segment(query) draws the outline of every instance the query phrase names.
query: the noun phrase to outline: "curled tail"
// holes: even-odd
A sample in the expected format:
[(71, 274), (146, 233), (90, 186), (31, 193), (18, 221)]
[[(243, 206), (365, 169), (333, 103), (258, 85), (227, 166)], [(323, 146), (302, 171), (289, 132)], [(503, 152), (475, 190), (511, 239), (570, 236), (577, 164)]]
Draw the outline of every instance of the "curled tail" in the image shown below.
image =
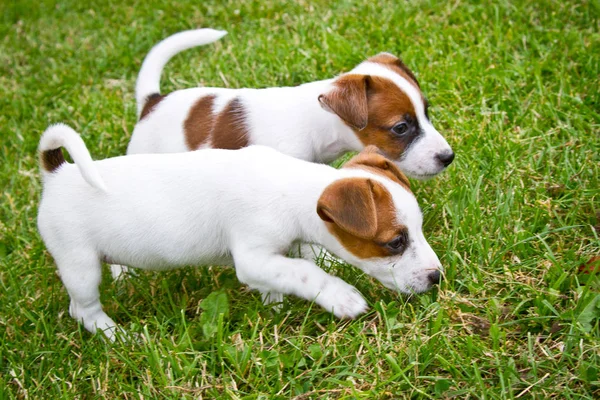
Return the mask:
[(77, 132), (65, 124), (56, 124), (47, 128), (40, 140), (39, 147), (41, 171), (45, 174), (49, 174), (54, 172), (66, 162), (62, 152), (61, 147), (65, 147), (73, 159), (85, 181), (93, 187), (101, 190), (106, 191), (106, 187), (83, 141)]
[(205, 28), (180, 32), (169, 37), (163, 40), (153, 47), (145, 58), (139, 73), (136, 84), (136, 97), (138, 118), (139, 118), (146, 102), (151, 95), (160, 95), (160, 77), (163, 69), (167, 62), (175, 55), (180, 52), (193, 47), (209, 44), (223, 37), (228, 32)]

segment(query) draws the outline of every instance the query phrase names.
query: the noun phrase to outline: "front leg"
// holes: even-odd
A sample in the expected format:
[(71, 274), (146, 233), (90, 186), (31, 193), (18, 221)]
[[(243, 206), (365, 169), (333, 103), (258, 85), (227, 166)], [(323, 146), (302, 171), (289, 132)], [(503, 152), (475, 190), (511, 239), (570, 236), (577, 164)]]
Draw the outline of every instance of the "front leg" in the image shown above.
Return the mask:
[(276, 254), (254, 250), (239, 250), (234, 252), (234, 262), (238, 279), (252, 288), (262, 292), (290, 294), (315, 302), (339, 318), (354, 318), (367, 310), (367, 304), (357, 289), (339, 278), (329, 275), (312, 262), (302, 259), (292, 259)]

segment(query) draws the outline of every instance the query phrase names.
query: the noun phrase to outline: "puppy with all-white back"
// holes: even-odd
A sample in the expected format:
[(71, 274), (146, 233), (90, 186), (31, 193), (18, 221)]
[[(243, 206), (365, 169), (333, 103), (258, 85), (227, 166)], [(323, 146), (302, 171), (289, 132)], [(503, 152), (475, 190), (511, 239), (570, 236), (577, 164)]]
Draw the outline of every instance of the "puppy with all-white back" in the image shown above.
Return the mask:
[(171, 57), (185, 49), (214, 42), (224, 36), (227, 32), (211, 29), (198, 29), (178, 33), (167, 38), (152, 48), (143, 63), (136, 83), (136, 98), (139, 121), (135, 127), (127, 150), (127, 154), (183, 152), (206, 148), (237, 149), (255, 144), (268, 146), (299, 159), (316, 162), (329, 163), (348, 151), (360, 151), (369, 145), (375, 145), (409, 177), (425, 180), (443, 171), (454, 159), (454, 154), (447, 142), (431, 123), (428, 114), (428, 104), (412, 71), (398, 58), (388, 53), (381, 53), (361, 63), (350, 71), (335, 78), (307, 83), (294, 87), (276, 87), (260, 89), (236, 89), (204, 87), (179, 90), (166, 95), (160, 95), (160, 77), (164, 67)]
[[(110, 261), (145, 269), (169, 269), (187, 265), (234, 265), (239, 280), (262, 293), (266, 301), (281, 301), (283, 294), (291, 294), (315, 302), (338, 317), (353, 318), (367, 310), (367, 303), (354, 287), (322, 270), (312, 261), (285, 257), (293, 242), (316, 243), (377, 279), (388, 288), (407, 293), (423, 292), (439, 281), (442, 266), (422, 233), (422, 214), (405, 177), (393, 164), (370, 146), (340, 169), (299, 160), (263, 146), (253, 146), (237, 151), (209, 149), (181, 154), (146, 154), (93, 161), (80, 136), (64, 124), (49, 127), (41, 138), (39, 146), (43, 188), (38, 218), (39, 231), (58, 268), (60, 276), (70, 296), (70, 314), (92, 333), (99, 329), (112, 339), (117, 331), (116, 323), (101, 309), (99, 290), (102, 261)], [(61, 147), (65, 147), (74, 160), (74, 165), (65, 161)]]

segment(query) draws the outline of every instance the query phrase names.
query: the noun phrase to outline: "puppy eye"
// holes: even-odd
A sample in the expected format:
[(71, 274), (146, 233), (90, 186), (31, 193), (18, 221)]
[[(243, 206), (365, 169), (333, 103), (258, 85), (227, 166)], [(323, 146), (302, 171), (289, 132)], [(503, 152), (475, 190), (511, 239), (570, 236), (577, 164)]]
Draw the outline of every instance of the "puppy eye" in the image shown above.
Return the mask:
[(405, 122), (401, 122), (392, 127), (392, 132), (396, 134), (397, 135), (401, 135), (405, 134), (408, 130), (408, 124)]
[(406, 247), (407, 242), (407, 238), (406, 235), (401, 235), (396, 238), (387, 244), (387, 248), (388, 247), (396, 252), (398, 252), (402, 250)]

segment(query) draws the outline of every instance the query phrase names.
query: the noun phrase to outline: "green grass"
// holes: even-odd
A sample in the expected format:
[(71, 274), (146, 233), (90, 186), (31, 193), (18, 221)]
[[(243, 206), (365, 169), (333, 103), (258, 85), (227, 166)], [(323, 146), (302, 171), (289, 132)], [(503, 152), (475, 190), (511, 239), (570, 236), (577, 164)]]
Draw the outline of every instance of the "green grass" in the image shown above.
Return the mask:
[[(148, 1), (125, 4), (121, 1), (16, 1), (0, 3), (0, 185), (2, 192), (0, 207), (0, 398), (386, 398), (591, 398), (600, 396), (600, 284), (598, 275), (579, 272), (579, 266), (600, 253), (600, 90), (599, 1), (480, 2), (392, 1), (284, 2)], [(225, 28), (231, 33), (214, 45), (180, 54), (166, 68), (162, 86), (165, 92), (200, 84), (231, 87), (289, 85), (330, 77), (383, 50), (399, 54), (416, 73), (430, 101), (433, 122), (454, 147), (458, 158), (445, 174), (429, 182), (413, 182), (425, 215), (425, 233), (446, 268), (446, 281), (434, 291), (408, 299), (394, 294), (348, 265), (334, 265), (332, 271), (358, 287), (370, 303), (370, 312), (355, 321), (340, 321), (304, 300), (287, 299), (279, 315), (261, 304), (259, 296), (238, 283), (233, 270), (224, 268), (190, 268), (168, 273), (142, 273), (136, 278), (114, 283), (106, 273), (101, 296), (108, 315), (141, 338), (138, 342), (106, 344), (101, 337), (88, 334), (68, 314), (68, 298), (37, 232), (35, 220), (41, 190), (36, 151), (39, 135), (50, 123), (64, 121), (80, 131), (96, 159), (124, 154), (135, 120), (134, 81), (143, 58), (154, 43), (174, 32), (195, 27)]]

